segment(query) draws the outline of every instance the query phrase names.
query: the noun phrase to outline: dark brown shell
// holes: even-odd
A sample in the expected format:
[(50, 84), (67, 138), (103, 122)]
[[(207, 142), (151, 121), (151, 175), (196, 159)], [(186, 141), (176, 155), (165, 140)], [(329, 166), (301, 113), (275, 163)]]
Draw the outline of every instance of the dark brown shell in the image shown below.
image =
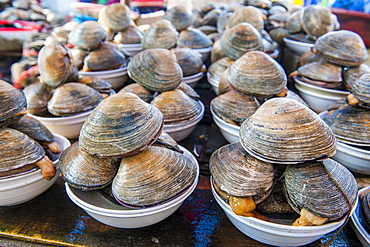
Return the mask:
[(298, 10), (291, 14), (287, 21), (285, 28), (287, 29), (289, 33), (297, 33), (302, 32), (302, 27), (301, 20), (300, 18), (302, 9), (300, 10)]
[(200, 72), (202, 70), (203, 64), (202, 58), (200, 53), (190, 48), (175, 48), (170, 50), (176, 55), (177, 61), (180, 66), (182, 70), (183, 74), (184, 77), (188, 76), (193, 75)]
[(339, 163), (331, 159), (325, 159), (324, 161), (304, 163), (303, 164), (288, 166), (284, 174), (285, 183), (284, 183), (289, 201), (298, 214), (301, 208), (304, 208), (315, 215), (333, 220), (339, 219), (348, 213), (354, 205), (357, 198), (357, 183), (355, 178), (349, 170)]
[(69, 35), (69, 42), (75, 46), (79, 47), (83, 49), (90, 50), (94, 49), (100, 46), (102, 42), (106, 39), (106, 32), (103, 28), (98, 22), (94, 21), (86, 21), (81, 23), (72, 30)]
[(104, 158), (89, 154), (81, 150), (77, 141), (63, 151), (60, 157), (59, 162), (59, 166), (64, 179), (67, 183), (73, 187), (78, 188), (84, 190), (94, 190), (102, 188), (108, 185), (113, 179), (119, 167), (120, 159), (108, 157)]
[(46, 113), (47, 113), (47, 105), (49, 101), (52, 96), (52, 88), (45, 84), (46, 83), (37, 82), (36, 83), (26, 86), (23, 90), (25, 96), (27, 100), (27, 112), (33, 114), (38, 115), (42, 115)]
[(145, 102), (136, 95), (131, 93), (117, 93), (105, 99), (94, 109), (85, 122), (80, 132), (79, 139), (79, 145), (82, 150), (91, 154), (106, 157), (121, 156), (130, 155), (143, 149), (149, 145), (159, 136), (162, 131), (163, 125), (163, 116), (159, 109)]
[(55, 139), (53, 134), (52, 133), (43, 123), (36, 119), (30, 116), (26, 115), (23, 117), (18, 121), (9, 126), (9, 127), (17, 130), (25, 134), (26, 134), (33, 139), (37, 141), (52, 142), (54, 142)]
[(182, 5), (177, 5), (167, 10), (163, 18), (164, 19), (169, 21), (175, 26), (176, 30), (180, 32), (180, 31), (184, 30), (194, 23), (194, 18), (193, 14), (186, 6)]
[(244, 148), (253, 155), (261, 159), (279, 163), (300, 163), (306, 161), (320, 159), (333, 156), (336, 150), (336, 140), (332, 130), (318, 115), (307, 107), (293, 99), (283, 97), (266, 100), (257, 110), (253, 115), (242, 123), (239, 134), (240, 141)]
[(325, 62), (312, 62), (302, 66), (297, 69), (298, 73), (301, 77), (302, 80), (310, 84), (311, 84), (327, 88), (336, 88), (342, 84), (342, 67), (331, 63)]
[(113, 31), (121, 31), (126, 29), (131, 25), (130, 9), (129, 7), (123, 4), (119, 3), (114, 3), (105, 6), (101, 9), (99, 13), (98, 18), (99, 23)]
[(244, 197), (253, 197), (256, 204), (265, 199), (269, 194), (274, 184), (275, 176), (275, 170), (273, 165), (267, 162), (261, 161), (250, 155), (245, 151), (239, 142), (231, 144), (228, 144), (219, 148), (212, 153), (209, 163), (210, 171), (213, 179), (217, 186), (231, 196)]
[(157, 48), (170, 49), (176, 46), (178, 39), (179, 34), (176, 30), (174, 26), (170, 21), (164, 19), (160, 20), (159, 20), (152, 24), (150, 28), (145, 32), (141, 42), (142, 44), (143, 49), (150, 49)]
[(27, 102), (25, 95), (20, 91), (7, 82), (0, 79), (0, 127), (6, 126), (13, 123), (17, 121), (22, 117), (23, 117), (26, 112)]
[(212, 41), (206, 34), (199, 30), (195, 28), (189, 28), (180, 32), (179, 37), (177, 41), (177, 46), (181, 48), (186, 47), (194, 49), (201, 48), (206, 48), (211, 46), (213, 42)]

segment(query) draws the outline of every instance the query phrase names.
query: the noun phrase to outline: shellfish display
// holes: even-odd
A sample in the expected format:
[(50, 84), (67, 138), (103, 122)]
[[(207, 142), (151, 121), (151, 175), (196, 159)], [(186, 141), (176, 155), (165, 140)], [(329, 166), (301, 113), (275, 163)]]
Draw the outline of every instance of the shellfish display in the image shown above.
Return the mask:
[(142, 47), (144, 49), (152, 49), (157, 48), (170, 49), (175, 47), (177, 43), (179, 34), (176, 30), (174, 26), (170, 21), (164, 19), (156, 21), (145, 33), (141, 41)]
[(194, 21), (194, 17), (191, 11), (183, 5), (177, 5), (173, 7), (169, 9), (168, 9), (163, 17), (163, 19), (170, 21), (175, 27), (177, 31), (181, 32), (181, 31), (186, 29), (192, 25)]
[(97, 49), (106, 38), (106, 33), (102, 26), (97, 22), (95, 21), (85, 21), (76, 26), (69, 34), (68, 37), (69, 43), (73, 44), (73, 45), (82, 49), (89, 50)]

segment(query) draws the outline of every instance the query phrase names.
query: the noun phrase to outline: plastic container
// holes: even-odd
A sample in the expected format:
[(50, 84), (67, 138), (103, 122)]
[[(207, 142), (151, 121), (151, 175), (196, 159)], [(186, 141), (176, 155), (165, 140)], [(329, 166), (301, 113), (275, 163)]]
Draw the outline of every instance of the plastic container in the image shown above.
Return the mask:
[(230, 124), (223, 120), (215, 114), (211, 106), (211, 112), (214, 121), (219, 128), (221, 133), (228, 142), (231, 143), (239, 142), (239, 134), (240, 126)]
[(309, 43), (292, 40), (285, 37), (283, 40), (288, 48), (290, 50), (295, 54), (299, 56), (302, 56), (304, 52), (311, 49), (314, 45), (313, 43)]
[[(28, 201), (36, 197), (41, 194), (54, 184), (60, 173), (59, 169), (57, 169), (57, 173), (51, 180), (47, 180), (43, 177), (40, 169), (36, 169), (17, 176), (6, 178), (0, 178), (0, 206), (10, 206), (20, 204)], [(54, 134), (55, 140), (60, 146), (62, 150), (63, 150), (70, 146), (70, 142), (64, 137), (58, 134)], [(55, 166), (60, 161), (58, 159), (53, 162)]]
[(162, 204), (142, 209), (132, 209), (125, 207), (110, 199), (109, 199), (97, 191), (84, 191), (71, 187), (66, 182), (65, 186), (67, 194), (72, 201), (88, 213), (91, 217), (104, 224), (119, 228), (140, 228), (155, 224), (163, 220), (168, 217), (180, 207), (183, 202), (194, 190), (198, 182), (199, 172), (199, 168), (196, 158), (187, 150), (180, 146), (180, 148), (184, 151), (184, 155), (191, 159), (197, 166), (197, 174), (193, 184), (182, 193), (176, 197)]
[[(361, 243), (364, 247), (369, 247), (370, 245), (370, 235), (366, 230), (361, 223), (362, 220), (360, 216), (360, 211), (361, 203), (359, 202), (356, 207), (354, 213), (352, 214), (349, 222), (351, 226), (358, 238)], [(360, 189), (358, 194), (359, 200), (363, 195), (369, 191), (370, 191), (370, 187), (367, 187)]]
[(112, 88), (113, 89), (117, 92), (118, 91), (124, 86), (128, 78), (127, 70), (127, 66), (112, 70), (100, 71), (85, 72), (81, 71), (78, 72), (80, 78), (81, 77), (88, 76), (90, 77), (99, 78), (104, 80), (111, 84)]

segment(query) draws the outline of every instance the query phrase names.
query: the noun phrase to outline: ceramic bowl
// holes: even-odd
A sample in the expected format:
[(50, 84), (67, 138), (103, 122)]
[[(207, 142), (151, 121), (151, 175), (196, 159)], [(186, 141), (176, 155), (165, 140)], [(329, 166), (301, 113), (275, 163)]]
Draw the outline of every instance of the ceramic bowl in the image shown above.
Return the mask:
[(164, 131), (170, 135), (174, 140), (178, 142), (184, 139), (191, 134), (191, 133), (195, 128), (198, 122), (203, 118), (205, 110), (204, 104), (200, 101), (197, 102), (199, 103), (201, 108), (197, 116), (194, 117), (194, 118), (182, 123), (166, 124), (164, 125), (163, 130)]
[[(58, 168), (56, 175), (49, 181), (43, 177), (40, 169), (34, 169), (34, 170), (27, 172), (21, 174), (13, 177), (5, 178), (0, 178), (0, 206), (10, 206), (20, 204), (28, 201), (36, 197), (41, 194), (54, 184), (60, 172)], [(70, 142), (64, 137), (58, 134), (54, 134), (55, 140), (60, 146), (62, 150), (70, 146)], [(57, 166), (59, 159), (56, 159), (53, 163)]]
[(81, 77), (86, 76), (103, 79), (104, 80), (111, 84), (112, 88), (116, 91), (119, 91), (124, 85), (128, 78), (127, 70), (127, 66), (125, 66), (120, 68), (112, 70), (100, 71), (95, 71), (87, 72), (79, 71), (78, 73), (80, 78)]
[(132, 57), (133, 57), (137, 54), (143, 50), (142, 45), (141, 43), (136, 43), (138, 44), (118, 44), (118, 48), (119, 47), (129, 52), (131, 56)]
[[(245, 217), (235, 214), (227, 203), (218, 195), (213, 186), (212, 187), (212, 194), (229, 219), (234, 225), (237, 228), (243, 233), (249, 237), (265, 244), (276, 246), (299, 246), (314, 242), (319, 239), (324, 235), (337, 229), (345, 223), (345, 219), (342, 220), (324, 224), (319, 226), (296, 226), (281, 224), (265, 221), (252, 217)], [(212, 177), (211, 179), (211, 186), (212, 184)]]
[[(360, 211), (361, 203), (359, 202), (356, 207), (354, 213), (351, 215), (350, 220), (350, 224), (355, 233), (362, 244), (364, 246), (370, 246), (370, 235), (363, 226), (361, 222), (362, 220), (360, 216)], [(370, 191), (370, 187), (366, 187), (359, 190), (359, 200), (366, 192)]]
[(318, 113), (322, 112), (328, 109), (328, 107), (337, 101), (342, 99), (346, 97), (349, 93), (348, 91), (344, 91), (332, 89), (325, 88), (309, 84), (304, 82), (295, 76), (293, 78), (295, 82), (294, 86), (297, 89), (298, 93), (311, 109)]
[(309, 43), (298, 41), (294, 41), (296, 40), (289, 39), (285, 37), (283, 40), (288, 48), (290, 50), (294, 53), (299, 56), (303, 56), (301, 55), (308, 50), (310, 50), (314, 45), (313, 43)]
[(211, 112), (214, 121), (219, 128), (221, 133), (226, 140), (230, 143), (240, 142), (239, 141), (239, 134), (240, 126), (234, 125), (235, 124), (230, 124), (225, 121), (219, 117), (217, 115), (212, 109), (212, 106), (211, 108)]
[(78, 138), (81, 129), (85, 121), (88, 117), (91, 114), (92, 110), (76, 115), (64, 117), (42, 117), (33, 115), (28, 113), (28, 114), (41, 122), (52, 132), (63, 136), (69, 139), (73, 139)]
[(142, 209), (133, 209), (125, 207), (121, 205), (109, 198), (109, 199), (98, 191), (84, 191), (71, 187), (66, 182), (65, 186), (67, 194), (72, 201), (78, 206), (82, 208), (85, 212), (98, 221), (107, 225), (119, 228), (140, 228), (155, 224), (163, 220), (168, 217), (178, 209), (186, 198), (194, 191), (198, 182), (199, 168), (196, 158), (187, 150), (180, 146), (186, 156), (192, 160), (197, 166), (197, 175), (195, 180), (191, 186), (178, 196), (162, 204)]
[(182, 78), (182, 82), (187, 84), (193, 88), (195, 88), (195, 87), (198, 82), (203, 76), (204, 73), (202, 72), (198, 72), (200, 73), (197, 73), (193, 75), (187, 76)]
[(202, 57), (202, 61), (205, 62), (206, 62), (210, 55), (212, 48), (212, 46), (208, 46), (210, 47), (200, 48), (191, 48), (194, 50), (200, 53)]
[(213, 79), (208, 71), (207, 74), (207, 79), (209, 83), (212, 87), (212, 88), (216, 95), (219, 95), (219, 90), (218, 85), (219, 87), (219, 81), (214, 79), (214, 77)]

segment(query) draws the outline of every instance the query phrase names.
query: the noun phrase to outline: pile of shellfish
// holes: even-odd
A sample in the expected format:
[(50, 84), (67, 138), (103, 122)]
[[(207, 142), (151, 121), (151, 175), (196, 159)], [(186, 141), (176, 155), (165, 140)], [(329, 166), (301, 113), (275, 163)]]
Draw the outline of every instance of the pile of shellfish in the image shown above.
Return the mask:
[(15, 176), (33, 171), (39, 167), (45, 179), (50, 180), (55, 176), (56, 172), (52, 159), (54, 159), (53, 155), (57, 155), (61, 152), (61, 148), (55, 140), (54, 135), (40, 122), (36, 119), (28, 115), (26, 110), (27, 102), (23, 93), (7, 82), (0, 80), (0, 147), (1, 151), (0, 156), (0, 178), (6, 178)]
[[(240, 142), (230, 144), (221, 147), (213, 153), (210, 159), (210, 170), (214, 184), (220, 196), (227, 200), (230, 206), (236, 214), (243, 216), (251, 216), (266, 220), (270, 220), (264, 213), (281, 213), (283, 205), (290, 207), (283, 212), (292, 216), (291, 224), (295, 226), (306, 225), (318, 225), (348, 217), (356, 201), (358, 188), (357, 183), (351, 172), (341, 164), (330, 158), (336, 151), (336, 138), (330, 127), (314, 112), (306, 106), (292, 99), (284, 98), (272, 98), (265, 102), (248, 118), (241, 125), (239, 134)], [(277, 198), (279, 211), (268, 211), (265, 202), (269, 204), (276, 204)], [(282, 191), (278, 197), (279, 187)]]
[(85, 122), (81, 130), (78, 141), (62, 152), (60, 159), (60, 168), (64, 179), (70, 186), (84, 190), (95, 190), (105, 188), (120, 204), (131, 207), (145, 207), (158, 204), (177, 195), (190, 186), (196, 179), (196, 165), (182, 153), (175, 140), (163, 131), (164, 119), (160, 110), (155, 106), (144, 101), (138, 96), (132, 93), (126, 92), (113, 95), (104, 100), (94, 109)]

